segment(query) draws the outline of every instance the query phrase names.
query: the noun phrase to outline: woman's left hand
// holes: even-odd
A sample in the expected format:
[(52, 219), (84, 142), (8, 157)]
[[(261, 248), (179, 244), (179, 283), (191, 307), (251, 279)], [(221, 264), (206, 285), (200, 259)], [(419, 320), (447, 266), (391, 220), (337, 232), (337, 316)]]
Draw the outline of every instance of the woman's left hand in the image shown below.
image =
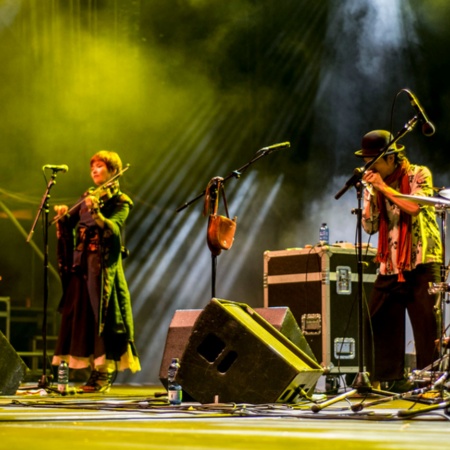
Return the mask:
[(99, 201), (97, 197), (90, 195), (88, 195), (85, 199), (85, 203), (88, 209), (98, 209), (99, 207)]

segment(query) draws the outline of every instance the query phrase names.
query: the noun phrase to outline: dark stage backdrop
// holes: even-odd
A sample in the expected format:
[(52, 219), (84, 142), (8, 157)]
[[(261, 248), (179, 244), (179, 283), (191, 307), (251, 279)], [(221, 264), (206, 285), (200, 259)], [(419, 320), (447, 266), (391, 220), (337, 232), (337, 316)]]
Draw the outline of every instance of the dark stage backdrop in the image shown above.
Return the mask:
[[(216, 296), (258, 307), (263, 306), (263, 252), (317, 243), (320, 222), (329, 223), (331, 241), (354, 241), (356, 220), (351, 210), (357, 206), (354, 188), (335, 201), (334, 196), (361, 162), (353, 156), (367, 130), (385, 128), (397, 133), (415, 114), (405, 94), (395, 95), (406, 86), (416, 94), (438, 129), (433, 137), (422, 136), (419, 125), (403, 139), (412, 160), (431, 167), (436, 187), (449, 186), (448, 128), (450, 99), (448, 47), (450, 43), (449, 18), (450, 6), (447, 2), (412, 0), (213, 0), (1, 0), (0, 5), (0, 145), (1, 149), (0, 204), (0, 296), (11, 296), (13, 308), (43, 308), (43, 226), (39, 219), (31, 244), (26, 242), (47, 184), (40, 169), (46, 164), (68, 164), (69, 172), (59, 174), (51, 193), (50, 206), (63, 202), (70, 204), (90, 185), (89, 156), (101, 149), (116, 150), (130, 167), (121, 180), (122, 189), (136, 201), (125, 233), (130, 255), (125, 264), (134, 306), (137, 344), (144, 368), (138, 375), (121, 374), (121, 381), (156, 382), (170, 320), (177, 309), (203, 308), (211, 299), (211, 258), (206, 242), (206, 218), (202, 216), (203, 197), (177, 213), (177, 208), (201, 194), (212, 176), (229, 177), (225, 185), (231, 215), (239, 217), (234, 247), (218, 256)], [(54, 311), (60, 295), (60, 286), (55, 270), (55, 230), (50, 226), (48, 250), (51, 264), (49, 306)], [(237, 176), (232, 173), (246, 165), (261, 147), (288, 141), (292, 146), (262, 157)]]

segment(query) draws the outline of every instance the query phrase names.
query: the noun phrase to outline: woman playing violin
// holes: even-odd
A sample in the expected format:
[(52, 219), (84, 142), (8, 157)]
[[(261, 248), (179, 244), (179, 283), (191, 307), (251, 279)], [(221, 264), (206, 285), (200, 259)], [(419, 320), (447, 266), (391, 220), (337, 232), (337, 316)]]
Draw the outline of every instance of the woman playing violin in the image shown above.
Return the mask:
[(65, 205), (58, 205), (54, 208), (57, 214), (58, 264), (63, 286), (63, 294), (59, 309), (62, 315), (58, 339), (52, 363), (57, 366), (62, 360), (66, 360), (71, 369), (91, 368), (91, 374), (87, 382), (81, 389), (85, 392), (107, 392), (114, 381), (118, 371), (129, 369), (134, 372), (141, 369), (134, 344), (134, 329), (130, 296), (122, 264), (122, 230), (133, 203), (129, 197), (120, 191), (118, 176), (122, 171), (122, 163), (118, 153), (107, 151), (99, 151), (90, 160), (91, 176), (97, 187), (86, 192), (71, 210)]

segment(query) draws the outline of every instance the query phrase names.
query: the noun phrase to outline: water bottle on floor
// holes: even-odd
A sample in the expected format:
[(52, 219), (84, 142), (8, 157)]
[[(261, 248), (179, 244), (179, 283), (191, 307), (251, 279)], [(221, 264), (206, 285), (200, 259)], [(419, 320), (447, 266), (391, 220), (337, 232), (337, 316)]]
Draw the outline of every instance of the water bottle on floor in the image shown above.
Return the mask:
[(69, 378), (69, 369), (68, 365), (66, 361), (62, 360), (59, 366), (58, 367), (57, 388), (60, 393), (64, 395), (68, 392)]
[(177, 405), (181, 404), (182, 400), (182, 388), (180, 384), (176, 381), (176, 377), (180, 367), (179, 358), (172, 358), (172, 361), (169, 367), (168, 372), (168, 400), (171, 405)]

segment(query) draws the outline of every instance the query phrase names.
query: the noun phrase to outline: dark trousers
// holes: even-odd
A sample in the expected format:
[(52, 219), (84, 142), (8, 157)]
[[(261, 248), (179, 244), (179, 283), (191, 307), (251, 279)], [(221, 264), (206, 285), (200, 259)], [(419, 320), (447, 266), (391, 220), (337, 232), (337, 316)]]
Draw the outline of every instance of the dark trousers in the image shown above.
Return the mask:
[(371, 318), (365, 322), (365, 359), (366, 367), (372, 381), (389, 381), (398, 380), (404, 378), (405, 360), (405, 315), (407, 310), (411, 322), (415, 343), (417, 363), (416, 369), (422, 369), (432, 363), (438, 356), (435, 341), (439, 336), (435, 312), (436, 296), (428, 294), (429, 282), (440, 282), (440, 265), (436, 263), (418, 265), (413, 271), (404, 272), (405, 282), (398, 282), (397, 275), (389, 276), (379, 275), (375, 281), (368, 307)]

